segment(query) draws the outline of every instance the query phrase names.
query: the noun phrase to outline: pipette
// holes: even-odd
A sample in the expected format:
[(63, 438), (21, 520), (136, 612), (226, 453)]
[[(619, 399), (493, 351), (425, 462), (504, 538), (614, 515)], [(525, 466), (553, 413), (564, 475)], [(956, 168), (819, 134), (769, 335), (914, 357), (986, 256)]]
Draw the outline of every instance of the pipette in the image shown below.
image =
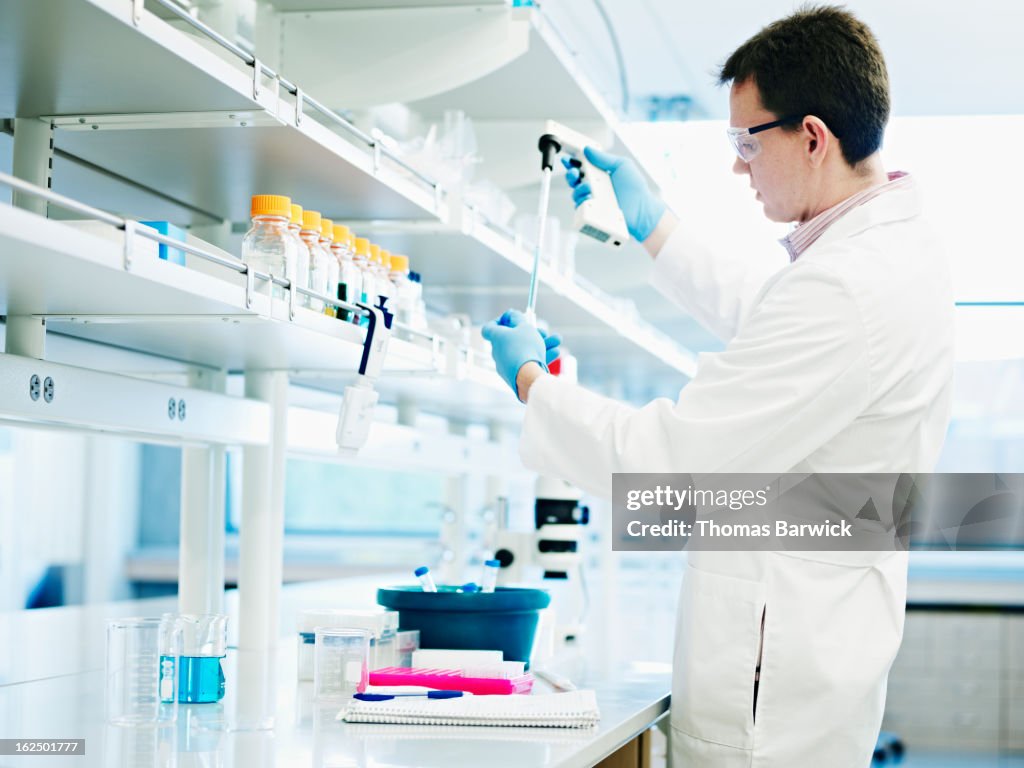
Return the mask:
[(574, 226), (581, 232), (603, 243), (616, 247), (627, 241), (629, 237), (627, 225), (616, 199), (610, 176), (605, 172), (595, 168), (587, 159), (584, 152), (585, 147), (601, 148), (586, 136), (549, 119), (537, 145), (542, 157), (542, 174), (537, 237), (525, 315), (530, 323), (536, 323), (536, 289), (550, 198), (550, 189), (555, 157), (561, 151), (571, 156), (570, 163), (579, 170), (581, 180), (586, 179), (591, 189), (591, 195), (576, 208)]
[(536, 290), (542, 250), (545, 236), (547, 214), (548, 212), (554, 158), (560, 149), (560, 145), (553, 136), (546, 134), (540, 138), (538, 146), (542, 154), (542, 174), (540, 198), (538, 213), (537, 241), (534, 251), (534, 256), (529, 287), (528, 299), (525, 314), (528, 321), (532, 324), (536, 324)]

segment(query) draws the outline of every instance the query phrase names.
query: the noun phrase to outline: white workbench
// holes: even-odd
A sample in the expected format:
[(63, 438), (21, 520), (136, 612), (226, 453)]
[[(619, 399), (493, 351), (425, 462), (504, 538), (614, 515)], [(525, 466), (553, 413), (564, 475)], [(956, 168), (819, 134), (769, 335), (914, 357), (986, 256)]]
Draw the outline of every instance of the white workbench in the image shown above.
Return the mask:
[[(0, 766), (102, 766), (282, 768), (289, 766), (482, 766), (518, 768), (529, 766), (586, 766), (594, 764), (658, 721), (668, 710), (670, 672), (665, 655), (671, 639), (642, 646), (632, 641), (637, 623), (624, 618), (611, 625), (609, 617), (629, 601), (617, 597), (594, 603), (584, 641), (561, 654), (558, 671), (597, 693), (602, 718), (599, 726), (588, 730), (484, 727), (444, 727), (346, 724), (335, 721), (337, 705), (322, 707), (313, 703), (309, 684), (295, 683), (295, 634), (287, 631), (276, 656), (278, 687), (276, 722), (273, 732), (231, 732), (217, 727), (233, 713), (237, 655), (230, 649), (225, 666), (229, 692), (220, 705), (180, 705), (178, 723), (166, 729), (126, 729), (104, 725), (104, 625), (112, 615), (155, 615), (175, 607), (172, 599), (2, 614), (0, 622), (0, 738), (86, 739), (85, 757), (0, 757)], [(366, 606), (372, 603), (376, 585), (389, 582), (378, 578), (286, 587), (283, 595), (282, 627), (294, 627), (294, 613), (308, 605)], [(547, 686), (538, 680), (534, 690), (547, 693)], [(664, 626), (655, 619), (647, 627)], [(229, 614), (236, 600), (229, 599)]]

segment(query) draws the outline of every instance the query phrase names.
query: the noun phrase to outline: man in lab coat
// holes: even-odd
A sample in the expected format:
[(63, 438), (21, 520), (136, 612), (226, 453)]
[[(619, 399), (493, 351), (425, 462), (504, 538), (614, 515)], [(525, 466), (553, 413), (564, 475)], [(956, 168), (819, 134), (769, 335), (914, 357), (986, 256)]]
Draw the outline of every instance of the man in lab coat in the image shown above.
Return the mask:
[[(662, 397), (639, 409), (607, 399), (547, 373), (545, 363), (557, 353), (557, 336), (545, 337), (513, 310), (484, 327), (499, 371), (526, 406), (520, 451), (525, 465), (608, 497), (614, 472), (930, 472), (938, 458), (949, 418), (952, 373), (953, 301), (948, 267), (937, 239), (922, 220), (919, 194), (911, 175), (885, 173), (879, 153), (890, 104), (887, 71), (876, 39), (865, 25), (841, 8), (808, 8), (768, 26), (730, 55), (720, 74), (722, 83), (731, 83), (729, 136), (738, 154), (733, 171), (747, 176), (769, 220), (798, 224), (784, 242), (792, 263), (773, 274), (696, 240), (690, 222), (680, 221), (650, 192), (636, 167), (620, 158), (588, 150), (592, 163), (609, 173), (632, 234), (655, 259), (652, 282), (729, 345), (720, 353), (701, 355), (696, 375), (674, 401)], [(906, 589), (907, 554), (898, 552), (691, 552), (679, 604), (671, 717), (673, 759), (677, 768), (864, 768), (869, 765), (884, 707), (887, 674), (902, 638)], [(590, 191), (571, 168), (568, 177), (578, 204)]]

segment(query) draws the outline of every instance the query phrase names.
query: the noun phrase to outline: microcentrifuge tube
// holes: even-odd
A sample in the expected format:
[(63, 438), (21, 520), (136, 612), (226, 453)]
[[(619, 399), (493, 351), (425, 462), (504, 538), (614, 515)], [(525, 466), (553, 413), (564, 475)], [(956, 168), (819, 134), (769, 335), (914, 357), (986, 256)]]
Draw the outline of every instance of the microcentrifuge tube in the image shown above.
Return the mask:
[(464, 593), (471, 594), (479, 592), (481, 588), (477, 584), (473, 582), (468, 582), (460, 587), (459, 590)]
[(484, 562), (484, 565), (481, 591), (485, 593), (493, 593), (495, 589), (498, 572), (500, 568), (500, 561), (491, 559)]
[(421, 566), (414, 571), (414, 574), (420, 582), (424, 592), (437, 592), (437, 589), (429, 570), (426, 566)]

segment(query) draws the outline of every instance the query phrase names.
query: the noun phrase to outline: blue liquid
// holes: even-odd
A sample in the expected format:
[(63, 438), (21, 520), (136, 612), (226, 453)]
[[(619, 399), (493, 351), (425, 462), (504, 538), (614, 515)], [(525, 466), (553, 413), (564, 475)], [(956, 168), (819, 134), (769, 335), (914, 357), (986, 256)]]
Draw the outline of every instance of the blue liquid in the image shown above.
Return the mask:
[[(358, 316), (356, 322), (362, 327), (367, 327), (369, 324), (369, 319), (365, 316)], [(364, 304), (369, 305), (369, 298), (367, 292), (361, 292), (361, 302)]]
[(191, 657), (181, 656), (180, 660), (178, 698), (179, 703), (205, 703), (216, 702), (223, 698), (225, 691), (225, 679), (221, 663), (222, 657)]

